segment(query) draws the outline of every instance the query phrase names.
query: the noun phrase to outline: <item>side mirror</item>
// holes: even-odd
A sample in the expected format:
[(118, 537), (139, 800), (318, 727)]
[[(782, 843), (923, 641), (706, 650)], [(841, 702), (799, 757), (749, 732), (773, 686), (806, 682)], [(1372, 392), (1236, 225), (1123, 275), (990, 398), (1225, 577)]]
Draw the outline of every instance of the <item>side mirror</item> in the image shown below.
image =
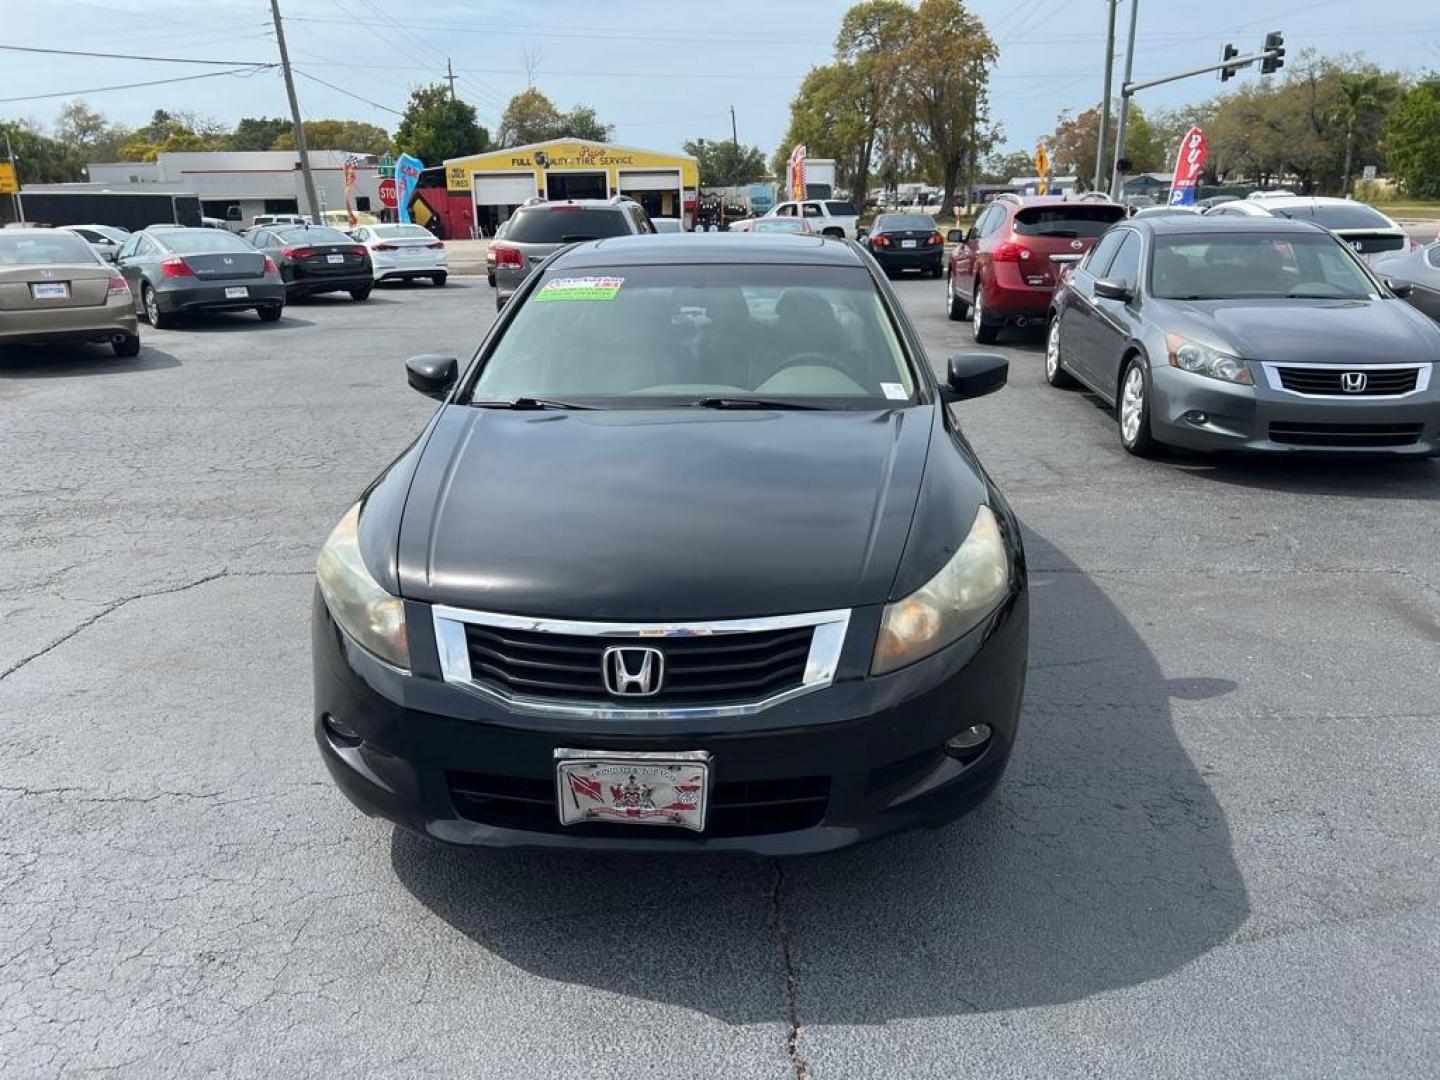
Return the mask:
[(956, 244), (964, 242), (965, 238), (965, 234), (959, 228), (951, 228), (946, 235), (946, 243)]
[(965, 234), (963, 242), (971, 242), (978, 239), (978, 230), (975, 226), (971, 226)]
[(433, 354), (422, 354), (408, 358), (405, 363), (408, 383), (412, 388), (436, 400), (444, 400), (458, 379), (458, 363), (456, 357)]
[(1385, 286), (1396, 298), (1407, 299), (1413, 294), (1414, 286), (1410, 281), (1386, 277), (1384, 281)]
[(967, 353), (951, 356), (947, 363), (947, 392), (945, 396), (949, 402), (977, 398), (993, 393), (1006, 385), (1008, 374), (1008, 360), (1002, 355), (990, 353)]
[(1133, 298), (1133, 293), (1131, 289), (1126, 283), (1113, 279), (1099, 279), (1095, 282), (1094, 289), (1096, 295), (1103, 298), (1123, 302), (1127, 302)]

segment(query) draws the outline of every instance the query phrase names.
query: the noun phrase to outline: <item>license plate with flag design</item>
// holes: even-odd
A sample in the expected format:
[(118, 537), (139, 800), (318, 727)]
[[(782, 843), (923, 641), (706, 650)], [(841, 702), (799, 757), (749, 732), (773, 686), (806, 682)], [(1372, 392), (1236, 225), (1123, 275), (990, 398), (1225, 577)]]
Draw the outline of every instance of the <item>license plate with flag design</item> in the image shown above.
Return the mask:
[(556, 749), (557, 808), (562, 825), (571, 825), (586, 822), (604, 822), (635, 825), (671, 825), (702, 832), (705, 825), (709, 787), (710, 753), (703, 751), (636, 753)]

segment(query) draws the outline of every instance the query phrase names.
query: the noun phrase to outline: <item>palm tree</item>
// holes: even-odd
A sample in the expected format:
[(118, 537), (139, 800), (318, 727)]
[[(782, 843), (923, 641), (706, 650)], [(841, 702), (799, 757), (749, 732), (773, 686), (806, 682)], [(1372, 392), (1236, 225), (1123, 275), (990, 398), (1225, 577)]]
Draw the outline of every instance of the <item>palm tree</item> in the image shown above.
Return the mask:
[(1349, 195), (1351, 191), (1351, 183), (1355, 129), (1360, 120), (1368, 114), (1384, 108), (1395, 98), (1397, 91), (1393, 81), (1377, 73), (1342, 74), (1340, 82), (1340, 112), (1346, 124), (1345, 151), (1342, 185), (1342, 194)]

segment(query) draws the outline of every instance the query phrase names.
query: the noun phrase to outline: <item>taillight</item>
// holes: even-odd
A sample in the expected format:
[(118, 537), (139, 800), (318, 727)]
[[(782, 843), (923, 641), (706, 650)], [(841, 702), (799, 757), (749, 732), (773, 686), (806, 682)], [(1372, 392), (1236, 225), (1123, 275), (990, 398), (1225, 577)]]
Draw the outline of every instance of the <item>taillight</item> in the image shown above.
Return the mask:
[(363, 257), (367, 255), (367, 249), (362, 246), (353, 246), (347, 249), (349, 254), (356, 256)]
[(163, 276), (169, 278), (194, 276), (194, 272), (181, 256), (176, 255), (166, 259), (160, 264)]
[(497, 267), (521, 267), (525, 264), (521, 251), (517, 248), (501, 244), (492, 244), (491, 248), (495, 253)]
[(940, 233), (937, 231), (931, 234), (927, 240), (927, 244), (932, 246), (944, 244), (943, 238)]
[(129, 296), (130, 291), (127, 283), (123, 276), (117, 275), (110, 277), (108, 287), (108, 296), (113, 296), (122, 295)]
[(279, 273), (277, 265), (269, 255), (264, 255), (263, 274)]
[(426, 245), (427, 248), (436, 249), (442, 249), (444, 246), (443, 242), (436, 240), (438, 241), (431, 242)]
[(872, 246), (881, 247), (889, 246), (891, 242), (887, 236), (883, 234), (873, 235), (871, 239)]
[(396, 245), (382, 243), (375, 245), (374, 250), (384, 252), (392, 252), (399, 249)]
[(315, 254), (315, 250), (310, 248), (294, 248), (288, 247), (281, 250), (282, 257), (293, 259), (300, 259), (307, 258)]
[(1003, 242), (996, 247), (992, 254), (992, 260), (1000, 262), (1012, 262), (1027, 261), (1032, 257), (1032, 253), (1026, 248), (1014, 242)]

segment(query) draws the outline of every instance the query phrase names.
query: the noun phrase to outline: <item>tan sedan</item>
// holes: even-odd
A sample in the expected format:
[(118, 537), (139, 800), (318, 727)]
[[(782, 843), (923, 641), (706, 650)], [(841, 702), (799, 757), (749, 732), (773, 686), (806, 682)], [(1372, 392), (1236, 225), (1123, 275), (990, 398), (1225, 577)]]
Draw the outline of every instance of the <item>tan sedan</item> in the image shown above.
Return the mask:
[(117, 356), (137, 356), (140, 346), (134, 300), (126, 281), (111, 267), (100, 260), (81, 237), (66, 231), (47, 229), (0, 229), (0, 345), (73, 342), (110, 342)]

